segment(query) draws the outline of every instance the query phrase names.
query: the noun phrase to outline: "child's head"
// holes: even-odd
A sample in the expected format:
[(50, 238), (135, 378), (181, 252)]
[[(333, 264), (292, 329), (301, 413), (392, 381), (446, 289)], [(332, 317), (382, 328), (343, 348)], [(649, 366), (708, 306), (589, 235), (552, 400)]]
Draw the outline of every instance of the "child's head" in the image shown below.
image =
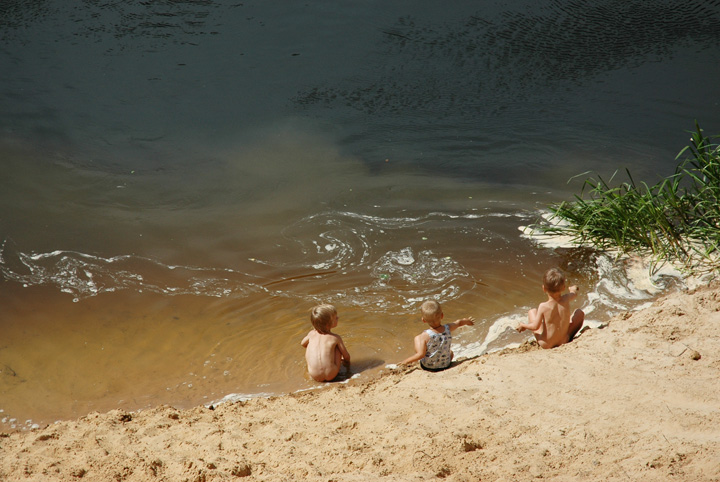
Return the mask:
[(438, 302), (433, 300), (429, 300), (424, 302), (421, 306), (421, 310), (422, 316), (423, 321), (431, 325), (438, 324), (441, 320), (443, 316), (442, 308)]
[(565, 276), (561, 270), (557, 268), (551, 268), (544, 273), (543, 280), (543, 287), (546, 292), (552, 293), (556, 293), (561, 291), (564, 289), (566, 280), (565, 281)]
[(332, 304), (321, 304), (312, 308), (310, 315), (311, 322), (316, 331), (323, 333), (329, 333), (333, 327), (333, 323), (337, 316), (337, 310)]

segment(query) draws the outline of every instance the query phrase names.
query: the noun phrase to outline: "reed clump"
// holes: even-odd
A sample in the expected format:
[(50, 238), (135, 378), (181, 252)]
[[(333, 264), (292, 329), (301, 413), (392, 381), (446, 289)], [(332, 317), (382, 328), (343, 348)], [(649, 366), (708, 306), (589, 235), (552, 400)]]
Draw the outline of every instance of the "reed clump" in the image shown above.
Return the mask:
[(712, 142), (717, 136), (707, 137), (696, 121), (690, 144), (681, 151), (676, 158), (679, 162), (674, 174), (654, 185), (634, 181), (630, 172), (626, 169), (628, 180), (618, 184), (613, 182), (617, 172), (607, 182), (599, 176), (586, 178), (580, 195), (576, 195), (574, 201), (552, 205), (550, 223), (534, 226), (545, 233), (571, 236), (575, 242), (605, 250), (615, 250), (625, 254), (635, 253), (643, 255), (650, 254), (655, 263), (673, 262), (692, 272), (720, 269), (719, 251), (720, 237), (720, 146)]

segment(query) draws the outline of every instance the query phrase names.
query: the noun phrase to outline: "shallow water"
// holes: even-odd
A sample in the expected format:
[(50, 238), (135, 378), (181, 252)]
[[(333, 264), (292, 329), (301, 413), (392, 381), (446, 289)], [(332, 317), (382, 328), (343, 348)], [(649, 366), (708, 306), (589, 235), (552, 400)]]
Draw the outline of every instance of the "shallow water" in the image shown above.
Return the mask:
[(582, 289), (581, 303), (594, 321), (645, 303), (676, 281), (661, 276), (652, 287), (625, 265), (585, 250), (545, 247), (523, 236), (519, 228), (534, 222), (549, 203), (569, 199), (580, 190), (583, 172), (596, 171), (607, 178), (628, 166), (636, 179), (652, 182), (671, 173), (696, 118), (708, 133), (719, 132), (720, 3), (702, 2), (689, 9), (684, 2), (593, 2), (592, 6), (545, 2), (438, 5), (434, 3), (338, 5), (330, 2), (263, 4), (191, 1), (114, 4), (10, 1), (0, 19), (0, 242), (0, 333), (0, 419), (4, 428), (21, 428), (117, 407), (133, 410), (160, 403), (184, 406), (215, 402), (229, 395), (257, 395), (317, 387), (306, 377), (300, 341), (309, 328), (308, 311), (316, 302), (334, 302), (341, 316), (339, 329), (353, 357), (353, 373), (363, 377), (412, 354), (412, 337), (423, 328), (416, 312), (424, 298), (440, 299), (448, 320), (475, 315), (476, 327), (462, 330), (454, 340), (457, 354), (471, 356), (525, 339), (508, 328), (543, 298), (539, 280), (545, 268), (559, 264)]

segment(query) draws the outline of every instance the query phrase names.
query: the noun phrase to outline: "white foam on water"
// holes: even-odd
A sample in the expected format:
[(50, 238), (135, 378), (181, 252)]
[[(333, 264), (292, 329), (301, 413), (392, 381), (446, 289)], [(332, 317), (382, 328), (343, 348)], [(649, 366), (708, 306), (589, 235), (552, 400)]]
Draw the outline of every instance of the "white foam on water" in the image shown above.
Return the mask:
[(244, 402), (256, 398), (268, 398), (275, 395), (271, 393), (261, 392), (262, 393), (249, 394), (233, 393), (226, 395), (220, 399), (212, 402), (206, 405), (206, 407), (215, 406), (226, 403)]
[[(667, 285), (662, 280), (670, 278), (677, 280), (684, 288), (692, 289), (705, 284), (715, 278), (712, 272), (691, 274), (678, 263), (668, 262), (658, 262), (649, 256), (627, 255), (611, 250), (599, 254), (598, 259), (600, 278), (610, 274), (612, 279), (617, 272), (617, 265), (623, 263), (624, 278), (629, 284), (625, 287), (615, 284), (614, 290), (619, 297), (632, 293), (636, 296), (648, 295), (655, 296), (665, 291)], [(580, 243), (576, 242), (574, 237), (567, 235), (548, 234), (532, 226), (518, 226), (522, 237), (527, 238), (543, 247), (550, 248), (566, 248), (581, 247)], [(562, 218), (556, 217), (549, 211), (543, 211), (540, 215), (547, 224), (560, 228), (569, 226), (568, 222)], [(694, 255), (690, 253), (691, 261), (700, 264), (700, 255)], [(697, 246), (697, 253), (704, 252), (704, 246)]]
[[(655, 298), (662, 295), (671, 285), (685, 287), (696, 286), (706, 283), (710, 279), (709, 275), (690, 277), (679, 267), (670, 263), (658, 264), (648, 257), (623, 255), (617, 252), (605, 252), (597, 251), (595, 258), (595, 268), (598, 280), (594, 287), (585, 293), (586, 301), (583, 306), (577, 306), (585, 312), (584, 327), (595, 328), (603, 327), (605, 323), (587, 316), (596, 311), (606, 312), (599, 316), (605, 316), (613, 312), (641, 310), (651, 305)], [(453, 345), (456, 356), (475, 357), (488, 353), (490, 345), (497, 343), (496, 349), (508, 348), (519, 344), (512, 342), (502, 343), (503, 336), (511, 335), (518, 323), (527, 321), (526, 307), (519, 313), (513, 313), (500, 317), (492, 323), (484, 340), (463, 345)], [(546, 234), (531, 226), (520, 226), (521, 236), (545, 248), (578, 248), (582, 246), (571, 236)], [(561, 227), (568, 224), (563, 219), (553, 217), (551, 213), (545, 212), (540, 215), (548, 222)]]
[[(568, 235), (548, 234), (532, 226), (522, 225), (518, 227), (521, 233), (521, 237), (528, 239), (544, 247), (551, 248), (571, 248), (580, 246), (574, 239), (574, 237)], [(548, 224), (560, 228), (569, 226), (569, 222), (557, 217), (553, 217), (552, 213), (548, 211), (543, 211), (540, 215)]]
[[(490, 344), (496, 341), (504, 334), (510, 330), (515, 331), (515, 327), (520, 323), (526, 321), (526, 314), (520, 314), (518, 313), (500, 317), (491, 325), (485, 338), (482, 342), (475, 342), (464, 345), (454, 345), (453, 349), (455, 353), (455, 358), (464, 357), (473, 358), (484, 354), (488, 352), (488, 348)], [(504, 348), (510, 345), (503, 345)]]

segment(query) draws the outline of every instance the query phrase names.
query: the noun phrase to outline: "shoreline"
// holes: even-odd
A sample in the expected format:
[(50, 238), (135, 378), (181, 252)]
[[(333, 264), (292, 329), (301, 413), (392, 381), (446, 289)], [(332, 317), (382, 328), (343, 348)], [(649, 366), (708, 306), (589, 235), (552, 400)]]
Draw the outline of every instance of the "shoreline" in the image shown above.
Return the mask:
[(57, 422), (35, 430), (0, 435), (0, 480), (238, 480), (288, 480), (292, 479), (349, 481), (372, 480), (526, 480), (534, 478), (557, 480), (720, 480), (720, 333), (720, 282), (663, 296), (645, 309), (614, 316), (605, 328), (587, 330), (571, 343), (546, 351), (531, 343), (459, 361), (443, 373), (427, 373), (414, 366), (383, 370), (377, 376), (309, 391), (183, 410), (165, 406), (134, 412), (115, 410), (105, 413), (92, 413), (76, 420)]

